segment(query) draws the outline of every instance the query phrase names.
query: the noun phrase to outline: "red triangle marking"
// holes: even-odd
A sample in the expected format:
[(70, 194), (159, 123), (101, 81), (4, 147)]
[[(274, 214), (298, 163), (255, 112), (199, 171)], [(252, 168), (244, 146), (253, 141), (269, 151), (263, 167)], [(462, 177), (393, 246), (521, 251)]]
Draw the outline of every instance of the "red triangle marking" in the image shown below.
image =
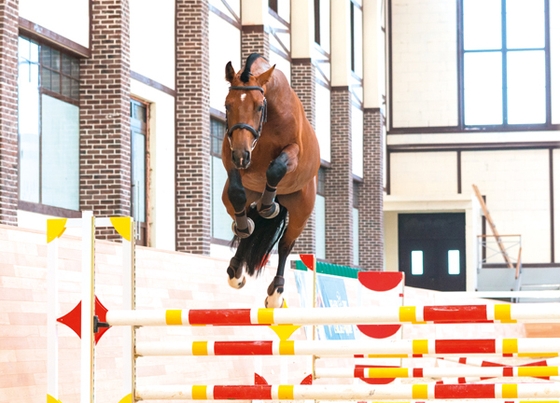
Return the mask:
[(314, 270), (315, 264), (315, 255), (311, 254), (300, 254), (300, 259), (309, 270)]
[[(71, 329), (81, 338), (81, 300), (72, 310), (65, 315), (57, 319), (57, 321), (67, 326)], [(100, 322), (106, 322), (106, 314), (108, 311), (95, 295), (95, 302), (94, 311), (97, 316)], [(96, 345), (103, 335), (109, 328), (99, 328), (97, 333), (94, 336), (95, 343)]]

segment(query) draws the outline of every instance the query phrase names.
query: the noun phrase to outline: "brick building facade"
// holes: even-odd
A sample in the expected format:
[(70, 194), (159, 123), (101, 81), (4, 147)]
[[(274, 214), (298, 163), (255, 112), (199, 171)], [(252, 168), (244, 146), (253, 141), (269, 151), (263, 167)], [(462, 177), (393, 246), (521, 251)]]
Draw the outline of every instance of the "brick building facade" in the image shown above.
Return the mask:
[[(132, 90), (134, 79), (159, 90), (166, 86), (134, 70), (131, 42), (131, 0), (104, 0), (90, 4), (89, 46), (74, 43), (36, 25), (34, 29), (42, 32), (37, 38), (58, 50), (67, 51), (80, 59), (79, 90), (79, 210), (92, 210), (95, 216), (132, 215), (132, 157), (130, 103), (132, 97), (145, 99)], [(210, 60), (209, 26), (213, 6), (206, 0), (174, 1), (174, 88), (167, 88), (164, 92), (174, 97), (174, 176), (173, 181), (175, 199), (169, 202), (175, 209), (174, 250), (207, 255), (211, 253), (212, 177), (210, 158)], [(326, 258), (329, 262), (353, 266), (353, 228), (354, 178), (352, 174), (351, 94), (348, 88), (331, 88), (331, 160), (324, 164), (326, 183), (325, 192)], [(18, 1), (5, 0), (0, 6), (0, 70), (2, 77), (0, 87), (0, 224), (18, 225), (18, 120), (17, 75)], [(364, 179), (358, 186), (360, 195), (360, 266), (364, 269), (378, 269), (382, 266), (383, 242), (382, 238), (381, 135), (382, 128), (379, 111), (364, 114)], [(290, 58), (291, 85), (300, 98), (311, 124), (316, 127), (316, 66), (313, 58)], [(242, 63), (250, 53), (259, 53), (269, 60), (271, 55), (272, 31), (265, 25), (240, 25), (240, 51)], [(316, 249), (316, 217), (314, 213), (295, 247), (294, 253), (313, 253)], [(96, 236), (105, 239), (118, 239), (112, 230), (99, 229)], [(65, 210), (50, 208), (29, 211), (62, 216)], [(152, 214), (149, 219), (158, 219), (158, 214)], [(148, 170), (159, 169), (156, 164)]]

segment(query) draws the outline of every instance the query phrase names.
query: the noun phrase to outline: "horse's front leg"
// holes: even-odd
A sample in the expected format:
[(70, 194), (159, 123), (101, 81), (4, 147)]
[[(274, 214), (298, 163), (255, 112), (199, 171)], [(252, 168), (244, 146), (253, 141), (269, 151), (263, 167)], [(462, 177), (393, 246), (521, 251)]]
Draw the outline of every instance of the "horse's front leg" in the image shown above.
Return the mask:
[(246, 238), (250, 236), (254, 229), (254, 223), (252, 219), (247, 216), (246, 212), (247, 196), (241, 180), (241, 177), (237, 169), (231, 169), (228, 173), (228, 181), (227, 196), (233, 208), (234, 216), (234, 220), (232, 224), (232, 232), (240, 238)]
[(288, 173), (294, 170), (297, 166), (298, 160), (297, 156), (299, 151), (299, 146), (296, 144), (291, 144), (282, 150), (279, 156), (272, 161), (267, 169), (266, 174), (267, 181), (265, 189), (260, 200), (257, 205), (257, 209), (260, 215), (265, 218), (271, 219), (277, 216), (280, 210), (279, 206), (275, 199), (277, 192), (277, 187), (282, 178)]
[[(246, 214), (246, 206), (247, 198), (245, 190), (242, 184), (240, 173), (235, 169), (231, 169), (228, 173), (228, 180), (224, 189), (223, 200), (229, 214), (233, 217), (232, 230), (234, 234), (240, 238), (245, 238), (250, 236), (254, 229), (254, 223)], [(240, 257), (237, 252), (232, 258), (227, 269), (228, 278), (228, 282), (231, 287), (239, 289), (243, 287), (246, 283), (245, 268), (245, 261)]]

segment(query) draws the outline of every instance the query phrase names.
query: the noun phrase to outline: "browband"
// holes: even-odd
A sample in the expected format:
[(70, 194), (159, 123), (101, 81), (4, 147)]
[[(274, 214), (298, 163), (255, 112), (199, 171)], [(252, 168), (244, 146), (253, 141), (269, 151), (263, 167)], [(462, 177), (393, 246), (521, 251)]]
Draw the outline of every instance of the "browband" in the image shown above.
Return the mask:
[(264, 96), (264, 90), (262, 87), (258, 86), (231, 86), (230, 85), (229, 90), (245, 90), (249, 91), (250, 90), (259, 90)]

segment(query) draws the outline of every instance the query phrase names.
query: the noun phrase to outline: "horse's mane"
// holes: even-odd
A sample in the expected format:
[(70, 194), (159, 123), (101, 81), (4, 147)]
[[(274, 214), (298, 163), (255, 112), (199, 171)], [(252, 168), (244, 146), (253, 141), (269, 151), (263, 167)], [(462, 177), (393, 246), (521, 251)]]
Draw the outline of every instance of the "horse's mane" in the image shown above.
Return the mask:
[(251, 67), (255, 60), (262, 56), (261, 55), (257, 53), (253, 53), (248, 56), (248, 57), (246, 61), (244, 69), (240, 77), (240, 78), (243, 83), (247, 83), (251, 74)]

